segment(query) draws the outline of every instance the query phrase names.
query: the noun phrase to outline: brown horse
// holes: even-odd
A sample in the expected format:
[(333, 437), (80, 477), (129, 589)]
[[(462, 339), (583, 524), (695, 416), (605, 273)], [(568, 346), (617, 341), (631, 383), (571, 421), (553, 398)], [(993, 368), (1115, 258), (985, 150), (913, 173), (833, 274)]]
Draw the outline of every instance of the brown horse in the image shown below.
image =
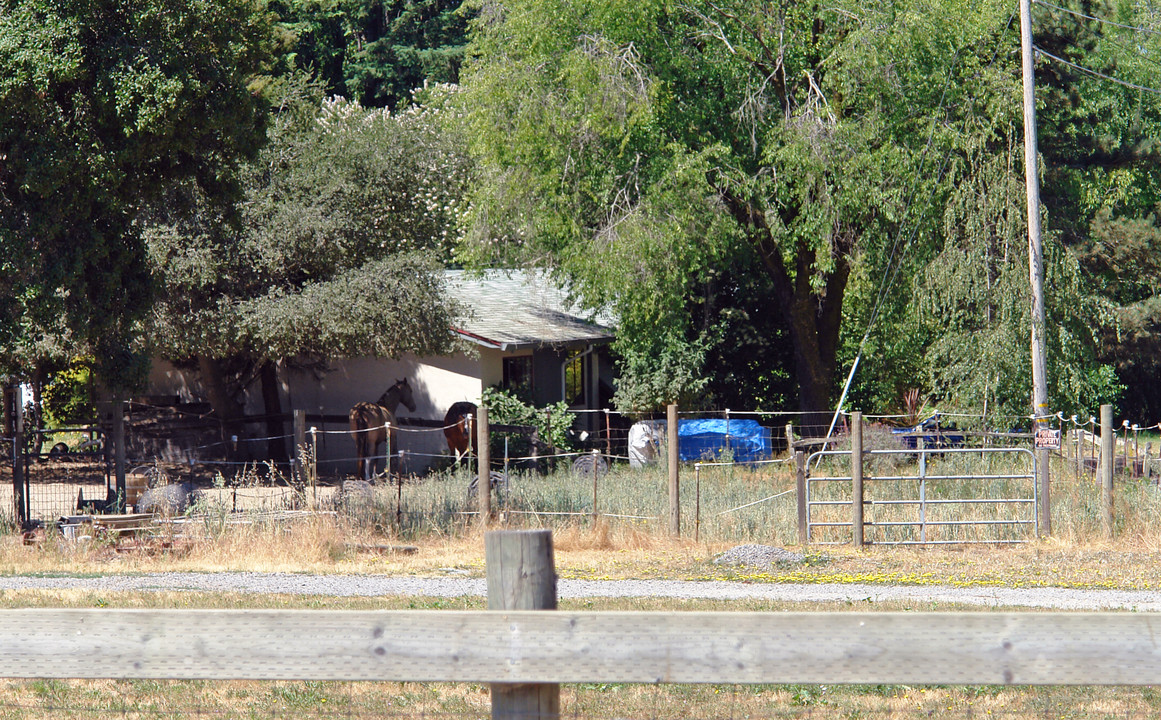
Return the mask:
[(445, 415), (444, 422), (444, 432), (449, 449), (455, 453), (457, 462), (466, 461), (469, 445), (474, 453), (477, 449), (477, 438), (475, 426), (477, 419), (477, 406), (473, 403), (465, 401), (453, 403)]
[[(357, 473), (360, 478), (371, 481), (381, 446), (389, 439), (389, 452), (397, 451), (395, 412), (400, 402), (414, 413), (416, 407), (410, 384), (406, 378), (395, 382), (375, 403), (361, 402), (353, 407), (349, 414), (349, 426), (356, 445), (357, 459)], [(389, 474), (392, 467), (390, 458), (388, 458), (387, 467)], [(390, 438), (385, 427), (390, 424)]]

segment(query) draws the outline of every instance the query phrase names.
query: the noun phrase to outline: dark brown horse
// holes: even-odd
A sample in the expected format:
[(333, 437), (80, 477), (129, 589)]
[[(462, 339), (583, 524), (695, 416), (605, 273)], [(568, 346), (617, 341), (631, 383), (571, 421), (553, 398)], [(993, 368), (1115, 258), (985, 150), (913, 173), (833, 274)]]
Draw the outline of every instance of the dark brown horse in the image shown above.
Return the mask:
[(445, 414), (444, 423), (444, 432), (449, 449), (455, 454), (457, 462), (466, 461), (469, 445), (474, 453), (477, 449), (477, 437), (476, 433), (477, 407), (473, 402), (461, 401), (453, 404)]
[[(357, 456), (357, 473), (360, 478), (370, 481), (374, 474), (374, 470), (381, 446), (388, 440), (386, 426), (390, 425), (389, 452), (393, 454), (397, 451), (395, 412), (400, 402), (414, 413), (416, 407), (410, 384), (406, 378), (395, 382), (375, 403), (361, 402), (353, 407), (349, 414), (349, 426), (355, 441)], [(388, 458), (387, 467), (389, 474), (391, 469), (391, 458)]]

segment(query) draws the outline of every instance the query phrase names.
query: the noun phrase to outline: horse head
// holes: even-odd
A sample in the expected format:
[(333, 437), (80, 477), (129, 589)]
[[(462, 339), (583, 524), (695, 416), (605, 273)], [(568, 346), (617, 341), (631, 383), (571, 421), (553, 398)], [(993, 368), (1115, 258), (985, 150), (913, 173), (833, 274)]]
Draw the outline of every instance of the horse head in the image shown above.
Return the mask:
[(416, 411), (416, 404), (413, 396), (413, 392), (408, 380), (405, 378), (397, 381), (378, 399), (378, 404), (387, 408), (394, 412), (395, 408), (401, 403), (411, 412)]

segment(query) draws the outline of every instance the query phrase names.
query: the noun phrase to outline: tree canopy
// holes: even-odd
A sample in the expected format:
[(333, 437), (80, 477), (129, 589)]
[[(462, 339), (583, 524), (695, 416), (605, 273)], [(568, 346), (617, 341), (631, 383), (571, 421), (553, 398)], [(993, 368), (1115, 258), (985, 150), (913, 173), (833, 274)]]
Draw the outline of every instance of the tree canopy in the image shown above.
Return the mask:
[(0, 345), (8, 360), (56, 337), (72, 347), (89, 347), (107, 384), (122, 385), (132, 382), (135, 322), (148, 312), (153, 296), (137, 214), (176, 183), (191, 182), (212, 202), (228, 202), (238, 195), (238, 161), (254, 154), (264, 139), (266, 103), (247, 86), (270, 56), (270, 19), (260, 4), (247, 0), (89, 0), (67, 4), (45, 0), (0, 0)]
[[(842, 379), (836, 369), (865, 347), (868, 379), (857, 382), (854, 396), (882, 409), (916, 386), (962, 407), (1026, 414), (1030, 373), (1024, 367), (1030, 326), (1023, 199), (1020, 76), (1013, 8), (1008, 2), (806, 3), (775, 0), (666, 2), (517, 0), (481, 7), (465, 76), (465, 102), (482, 181), (475, 185), (468, 255), (477, 263), (516, 262), (553, 265), (590, 304), (615, 306), (621, 320), (622, 406), (639, 407), (682, 398), (719, 401), (749, 378), (748, 399), (776, 398), (792, 377), (803, 412), (829, 408)], [(1158, 103), (1041, 56), (1044, 150), (1052, 399), (1063, 410), (1114, 398), (1119, 382), (1097, 355), (1099, 335), (1115, 316), (1108, 301), (1095, 293), (1074, 251), (1105, 196), (1138, 217), (1156, 186), (1151, 140)], [(1132, 23), (1140, 15), (1132, 4), (1084, 3), (1080, 13), (1038, 9), (1038, 41), (1046, 51), (1108, 71), (1140, 66), (1140, 52), (1117, 64), (1113, 34), (1083, 17), (1097, 12)]]
[(178, 360), (197, 359), (204, 381), (215, 390), (215, 406), (224, 418), (237, 413), (231, 406), (256, 368), (286, 359), (321, 362), (339, 356), (397, 357), (405, 353), (442, 354), (452, 349), (451, 321), (460, 310), (444, 293), (440, 261), (447, 261), (466, 180), (466, 161), (454, 137), (443, 130), (441, 106), (449, 89), (435, 88), (405, 110), (395, 113), (340, 99), (323, 100), (318, 88), (299, 76), (272, 87), (278, 102), (268, 144), (244, 170), (245, 195), (236, 221), (197, 201), (192, 212), (163, 213), (155, 217), (148, 233), (151, 268), (162, 291), (149, 322), (151, 346), (164, 357)]
[[(219, 384), (218, 406), (257, 373), (284, 358), (446, 352), (453, 307), (441, 292), (440, 266), (525, 264), (552, 267), (584, 304), (616, 310), (621, 374), (615, 402), (623, 409), (650, 409), (665, 403), (821, 410), (832, 407), (849, 363), (862, 353), (851, 402), (884, 410), (915, 389), (961, 408), (1022, 415), (1027, 411), (1029, 318), (1018, 41), (1010, 0), (803, 3), (793, 0), (551, 0), (372, 2), (368, 0), (125, 0), (0, 0), (0, 364), (46, 370), (92, 355), (106, 383), (130, 385), (144, 348), (197, 364)], [(1064, 0), (1035, 7), (1051, 396), (1056, 409), (1079, 411), (1123, 394), (1122, 406), (1144, 414), (1161, 412), (1158, 373), (1161, 95), (1150, 92), (1161, 47), (1161, 18), (1148, 4), (1121, 0)]]
[(272, 5), (288, 38), (287, 62), (291, 68), (310, 72), (325, 83), (328, 94), (347, 97), (369, 107), (399, 107), (409, 101), (413, 91), (427, 83), (456, 83), (466, 41), (469, 11), (461, 6), (462, 0), (275, 0)]
[(527, 0), (481, 16), (466, 81), (475, 145), (486, 178), (476, 189), (474, 244), (483, 259), (496, 252), (533, 261), (547, 257), (575, 280), (578, 291), (594, 302), (612, 302), (620, 310), (624, 351), (662, 357), (673, 350), (732, 342), (698, 321), (686, 298), (711, 310), (703, 292), (720, 272), (743, 267), (764, 277), (765, 311), (777, 314), (790, 347), (800, 409), (813, 412), (828, 407), (835, 376), (844, 298), (855, 262), (884, 257), (882, 250), (901, 229), (908, 189), (915, 183), (929, 123), (939, 119), (938, 84), (955, 47), (982, 24), (963, 10), (966, 23), (924, 17), (918, 8), (788, 2), (562, 2)]

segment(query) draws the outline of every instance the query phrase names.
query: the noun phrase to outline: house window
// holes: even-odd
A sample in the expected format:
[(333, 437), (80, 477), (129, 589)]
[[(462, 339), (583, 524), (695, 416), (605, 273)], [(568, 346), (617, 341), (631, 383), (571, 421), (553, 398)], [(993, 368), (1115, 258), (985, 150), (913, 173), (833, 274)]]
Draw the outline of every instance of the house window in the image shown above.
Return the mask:
[(585, 406), (585, 356), (582, 351), (576, 351), (570, 355), (565, 367), (564, 382), (564, 398), (569, 406)]
[(503, 358), (503, 388), (525, 402), (532, 402), (533, 370), (532, 355), (524, 356)]

